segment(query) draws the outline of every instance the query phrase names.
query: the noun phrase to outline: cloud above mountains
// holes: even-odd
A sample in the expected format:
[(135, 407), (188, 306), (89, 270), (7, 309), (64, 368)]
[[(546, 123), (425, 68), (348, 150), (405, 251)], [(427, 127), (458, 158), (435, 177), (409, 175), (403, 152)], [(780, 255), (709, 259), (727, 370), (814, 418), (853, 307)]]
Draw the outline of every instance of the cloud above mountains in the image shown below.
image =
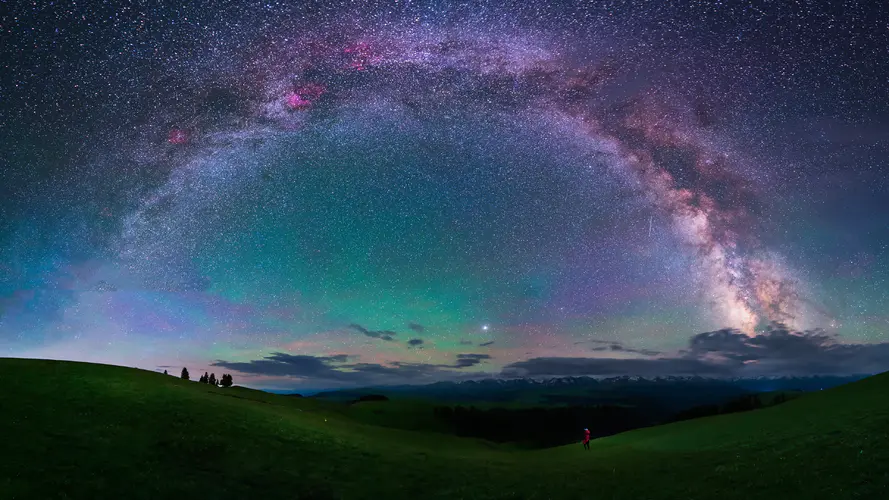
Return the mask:
[(635, 375), (639, 376), (688, 375), (735, 377), (777, 375), (836, 375), (876, 373), (889, 370), (889, 343), (865, 344), (840, 343), (836, 337), (819, 330), (802, 332), (793, 332), (778, 323), (759, 335), (749, 336), (735, 329), (726, 329), (698, 334), (690, 338), (688, 347), (672, 356), (656, 356), (657, 352), (622, 347), (618, 344), (594, 347), (594, 351), (621, 351), (642, 354), (648, 357), (627, 359), (575, 357), (540, 357), (512, 363), (503, 368), (502, 375), (514, 377), (534, 377), (580, 375), (597, 376)]
[[(394, 362), (387, 364), (356, 362), (354, 357), (343, 354), (328, 356), (297, 355), (275, 353), (261, 359), (241, 362), (219, 360), (211, 365), (246, 374), (291, 378), (325, 387), (340, 386), (361, 386), (433, 382), (443, 380), (498, 377), (618, 376), (625, 375), (648, 377), (675, 375), (693, 375), (709, 377), (749, 377), (779, 375), (795, 376), (868, 374), (889, 370), (889, 343), (863, 344), (840, 343), (837, 338), (822, 331), (794, 332), (776, 323), (759, 335), (749, 336), (738, 330), (726, 329), (698, 334), (690, 338), (687, 348), (671, 354), (629, 347), (615, 341), (583, 340), (594, 345), (590, 350), (598, 355), (620, 354), (637, 356), (632, 358), (594, 357), (538, 357), (507, 364), (499, 371), (476, 371), (486, 363), (495, 359), (490, 354), (472, 353), (455, 354), (452, 363), (424, 363)], [(388, 333), (352, 328), (368, 336), (387, 340)], [(407, 346), (417, 348), (424, 345), (421, 339), (407, 340)]]
[(486, 360), (491, 359), (491, 356), (486, 354), (458, 354), (457, 357), (456, 363), (452, 368), (462, 368), (469, 367), (477, 365)]
[(484, 373), (470, 373), (458, 370), (476, 366), (490, 359), (488, 354), (457, 354), (453, 364), (438, 364), (394, 362), (387, 365), (375, 363), (350, 363), (352, 357), (342, 354), (328, 356), (294, 355), (278, 352), (260, 359), (246, 362), (216, 361), (210, 365), (248, 374), (275, 377), (287, 377), (301, 379), (324, 385), (372, 385), (397, 384), (411, 382), (432, 382), (444, 379), (475, 377), (482, 377)]
[(602, 345), (591, 348), (592, 351), (603, 352), (603, 351), (620, 352), (625, 352), (639, 354), (647, 356), (655, 356), (662, 353), (660, 351), (630, 348), (618, 343), (612, 343), (609, 345)]

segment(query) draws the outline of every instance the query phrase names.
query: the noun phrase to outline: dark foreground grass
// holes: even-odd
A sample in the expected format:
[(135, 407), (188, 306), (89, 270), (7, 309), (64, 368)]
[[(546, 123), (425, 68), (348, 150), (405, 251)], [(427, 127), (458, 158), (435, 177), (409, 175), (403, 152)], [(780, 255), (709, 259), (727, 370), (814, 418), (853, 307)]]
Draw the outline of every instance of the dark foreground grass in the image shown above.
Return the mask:
[(221, 389), (145, 371), (103, 365), (0, 358), (0, 440), (0, 498), (128, 498), (291, 498), (516, 498), (628, 498), (736, 499), (771, 498), (889, 498), (889, 375), (883, 375), (758, 411), (701, 419), (630, 432), (593, 442), (593, 451), (586, 452), (578, 445), (537, 451), (517, 451), (483, 442), (435, 433), (393, 429), (361, 422), (336, 405), (304, 398), (291, 398), (238, 388)]

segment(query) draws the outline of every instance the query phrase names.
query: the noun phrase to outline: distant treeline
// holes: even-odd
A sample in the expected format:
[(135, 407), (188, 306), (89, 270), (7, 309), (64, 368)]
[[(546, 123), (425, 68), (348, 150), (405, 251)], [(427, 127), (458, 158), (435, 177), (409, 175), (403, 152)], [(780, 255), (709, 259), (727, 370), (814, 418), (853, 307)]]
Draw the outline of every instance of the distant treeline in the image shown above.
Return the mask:
[(362, 402), (383, 401), (388, 401), (389, 399), (387, 396), (379, 394), (370, 394), (366, 395), (363, 395), (355, 400), (350, 402), (349, 404), (353, 404)]
[(583, 428), (589, 428), (593, 437), (601, 437), (655, 424), (652, 418), (636, 408), (610, 405), (583, 406), (540, 407), (511, 409), (503, 408), (481, 409), (472, 406), (466, 407), (460, 405), (453, 407), (443, 405), (433, 409), (435, 416), (449, 423), (456, 435), (486, 439), (495, 442), (513, 442), (532, 447), (547, 447), (567, 444), (581, 441)]
[(749, 394), (731, 400), (721, 405), (702, 405), (672, 414), (662, 413), (653, 408), (610, 405), (582, 406), (545, 406), (529, 408), (502, 408), (480, 409), (474, 406), (438, 406), (433, 409), (435, 417), (447, 422), (456, 435), (484, 439), (495, 442), (511, 442), (530, 447), (550, 447), (580, 442), (584, 428), (589, 428), (593, 438), (603, 437), (643, 427), (715, 415), (748, 411), (782, 403), (794, 397), (794, 394), (781, 393), (776, 395)]
[(717, 415), (734, 413), (754, 410), (776, 405), (780, 404), (799, 396), (799, 393), (795, 392), (790, 393), (783, 392), (776, 394), (751, 394), (736, 398), (722, 405), (701, 405), (679, 412), (667, 421), (674, 422)]

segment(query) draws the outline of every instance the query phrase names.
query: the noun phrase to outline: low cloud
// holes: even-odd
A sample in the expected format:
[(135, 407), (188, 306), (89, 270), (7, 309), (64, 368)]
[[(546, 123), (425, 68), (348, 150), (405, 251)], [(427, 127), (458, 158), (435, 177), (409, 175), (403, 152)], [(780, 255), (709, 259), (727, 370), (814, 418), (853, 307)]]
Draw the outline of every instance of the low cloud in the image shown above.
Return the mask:
[(510, 364), (504, 367), (502, 374), (506, 376), (552, 376), (575, 375), (604, 376), (627, 375), (650, 376), (673, 375), (728, 376), (747, 377), (777, 375), (839, 375), (876, 373), (889, 370), (889, 343), (869, 344), (855, 344), (841, 343), (836, 337), (819, 330), (802, 332), (795, 332), (780, 324), (774, 324), (764, 333), (750, 337), (737, 330), (726, 329), (698, 334), (690, 338), (688, 348), (672, 356), (651, 357), (659, 352), (627, 348), (618, 343), (592, 348), (597, 351), (618, 351), (638, 353), (649, 357), (633, 359), (557, 357), (535, 358)]
[[(822, 331), (794, 332), (777, 323), (763, 333), (750, 337), (736, 330), (726, 329), (698, 334), (690, 338), (686, 349), (669, 355), (650, 350), (630, 348), (616, 341), (591, 342), (593, 349), (604, 354), (634, 353), (636, 358), (538, 357), (506, 365), (498, 375), (506, 377), (607, 376), (632, 375), (648, 377), (674, 375), (694, 375), (710, 377), (748, 377), (778, 375), (843, 375), (876, 373), (889, 370), (889, 343), (867, 344), (842, 343), (837, 338)], [(212, 365), (245, 374), (299, 379), (302, 383), (322, 387), (366, 386), (417, 383), (489, 377), (496, 374), (479, 371), (492, 356), (480, 353), (461, 353), (455, 355), (452, 362), (439, 364), (396, 362), (385, 364), (355, 362), (354, 358), (343, 354), (324, 356), (297, 355), (275, 353), (260, 359), (244, 362), (218, 361)], [(417, 347), (423, 345), (422, 339), (409, 339), (407, 345)]]
[(682, 359), (635, 359), (544, 357), (513, 363), (504, 367), (502, 374), (511, 377), (572, 376), (601, 376), (636, 375), (645, 377), (667, 375), (689, 375), (716, 376), (727, 375), (728, 371), (719, 368), (699, 361)]
[(330, 362), (339, 363), (344, 363), (350, 360), (352, 357), (348, 355), (344, 354), (335, 354), (337, 355), (332, 355), (321, 358)]
[(479, 344), (480, 347), (486, 347), (494, 344), (496, 342), (492, 340), (493, 341), (489, 341), (485, 342)]
[(394, 341), (395, 339), (396, 332), (389, 330), (382, 330), (376, 331), (370, 330), (366, 328), (359, 324), (353, 324), (348, 325), (349, 328), (354, 330), (368, 337), (381, 339), (387, 341)]
[(409, 340), (408, 339), (407, 343), (409, 347), (419, 347), (423, 345), (425, 340), (417, 338), (414, 338)]
[(456, 363), (453, 367), (457, 368), (470, 367), (479, 364), (485, 360), (491, 359), (491, 356), (486, 354), (458, 354)]
[(461, 340), (460, 343), (460, 345), (473, 345), (473, 342), (469, 340)]
[(425, 331), (425, 327), (422, 325), (414, 322), (410, 322), (409, 324), (408, 322), (408, 328), (413, 331), (418, 333), (422, 333)]
[(793, 332), (779, 324), (760, 336), (749, 337), (735, 330), (722, 330), (701, 334), (692, 338), (685, 356), (703, 359), (711, 359), (715, 362), (734, 367), (753, 374), (781, 373), (800, 374), (854, 374), (875, 373), (889, 370), (889, 343), (860, 344), (842, 343), (834, 336), (819, 330), (804, 332)]
[(340, 378), (342, 373), (337, 368), (337, 364), (342, 363), (348, 358), (343, 355), (326, 356), (294, 355), (283, 353), (274, 353), (261, 359), (244, 362), (217, 361), (210, 366), (217, 366), (237, 371), (242, 373), (272, 376), (284, 376), (314, 378), (325, 378), (336, 379)]
[(654, 356), (662, 354), (660, 351), (644, 349), (639, 349), (627, 347), (622, 344), (616, 342), (609, 345), (601, 345), (591, 348), (592, 351), (601, 352), (605, 351), (616, 352), (625, 352), (644, 355), (645, 356)]
[(394, 362), (386, 365), (374, 363), (349, 363), (350, 357), (343, 354), (327, 356), (295, 355), (283, 353), (274, 353), (261, 359), (244, 362), (238, 362), (219, 360), (210, 365), (246, 374), (276, 377), (289, 377), (310, 380), (317, 385), (334, 386), (357, 385), (362, 386), (426, 382), (453, 379), (482, 377), (482, 373), (466, 372), (460, 370), (475, 366), (492, 357), (485, 354), (457, 354), (453, 364), (437, 364)]

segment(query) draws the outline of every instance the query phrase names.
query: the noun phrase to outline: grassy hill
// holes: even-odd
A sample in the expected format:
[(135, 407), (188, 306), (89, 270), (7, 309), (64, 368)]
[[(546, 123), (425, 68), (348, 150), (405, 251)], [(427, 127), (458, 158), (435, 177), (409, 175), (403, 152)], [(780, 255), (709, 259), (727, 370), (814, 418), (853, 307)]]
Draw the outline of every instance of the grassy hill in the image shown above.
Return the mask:
[(269, 394), (242, 388), (221, 389), (151, 372), (112, 366), (52, 361), (0, 359), (0, 423), (4, 432), (0, 457), (0, 498), (291, 498), (684, 498), (889, 498), (889, 375), (875, 376), (849, 385), (801, 397), (779, 406), (752, 412), (699, 419), (634, 431), (594, 441), (592, 452), (577, 445), (534, 451), (516, 450), (484, 442), (428, 432), (396, 429), (375, 425), (366, 414), (350, 413), (335, 403)]

